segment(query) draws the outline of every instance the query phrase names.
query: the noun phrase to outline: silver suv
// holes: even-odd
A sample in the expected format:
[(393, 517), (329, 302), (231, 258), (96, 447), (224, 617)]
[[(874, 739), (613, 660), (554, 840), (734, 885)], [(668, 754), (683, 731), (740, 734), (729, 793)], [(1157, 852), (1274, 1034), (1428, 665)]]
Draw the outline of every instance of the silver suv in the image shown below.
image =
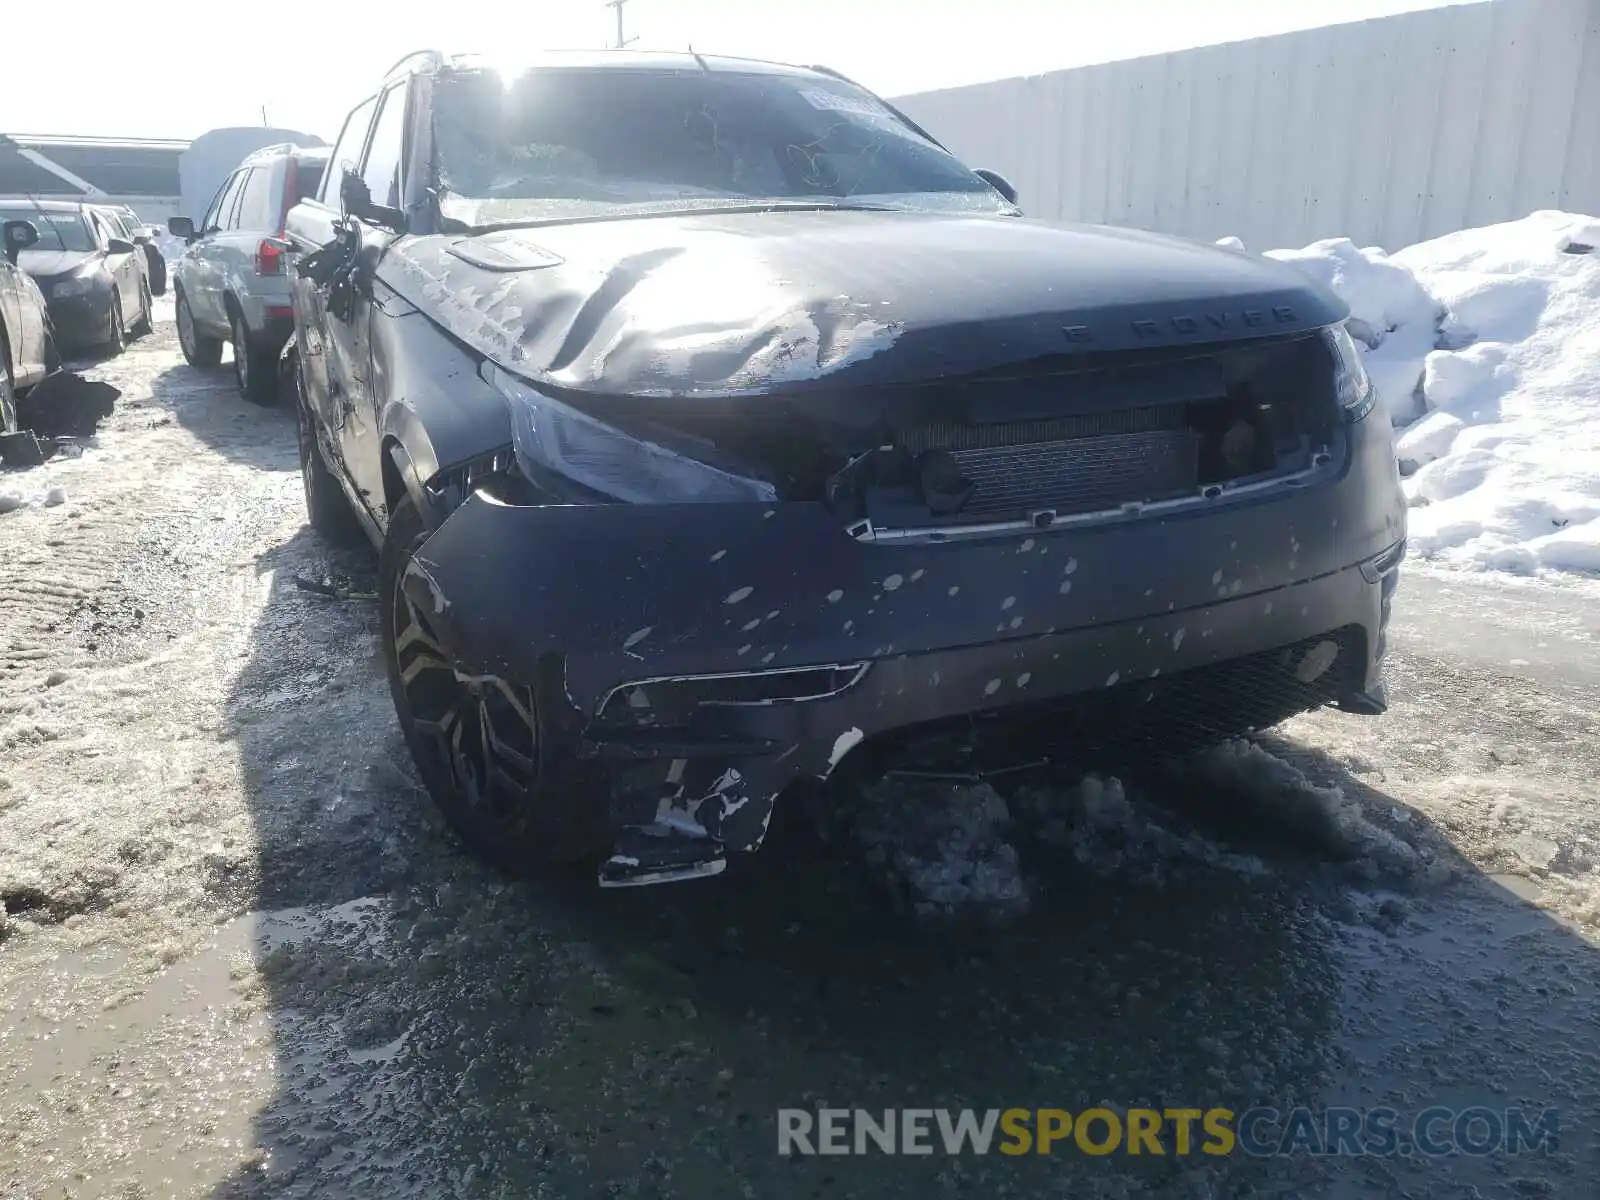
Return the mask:
[(330, 153), (326, 148), (303, 148), (286, 143), (261, 149), (246, 157), (222, 185), (199, 226), (189, 217), (170, 217), (168, 231), (186, 241), (187, 248), (172, 268), (179, 342), (186, 360), (196, 367), (215, 367), (220, 361), (223, 342), (231, 344), (235, 379), (244, 398), (258, 404), (274, 403), (277, 393), (276, 359), (293, 331), (291, 284), (286, 262), (285, 216), (303, 197), (317, 193)]

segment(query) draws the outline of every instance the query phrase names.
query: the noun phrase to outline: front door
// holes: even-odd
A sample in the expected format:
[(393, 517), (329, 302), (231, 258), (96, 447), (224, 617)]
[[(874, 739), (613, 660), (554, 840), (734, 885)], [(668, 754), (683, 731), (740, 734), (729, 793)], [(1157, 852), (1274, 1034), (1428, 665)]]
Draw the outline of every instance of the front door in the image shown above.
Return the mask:
[(106, 266), (113, 279), (118, 296), (124, 324), (135, 318), (140, 308), (140, 284), (141, 276), (137, 262), (138, 250), (128, 242), (126, 249), (114, 253), (110, 248), (111, 241), (124, 241), (99, 212), (90, 212), (89, 217), (97, 243), (106, 253)]
[(211, 336), (226, 336), (228, 321), (224, 299), (223, 250), (220, 243), (236, 210), (250, 168), (242, 168), (233, 173), (218, 194), (197, 232), (197, 238), (185, 251), (185, 294), (196, 323)]
[[(359, 369), (358, 341), (365, 346), (365, 336), (358, 337), (351, 324), (368, 319), (365, 306), (330, 304), (330, 270), (323, 283), (300, 274), (298, 262), (318, 252), (338, 258), (335, 243), (349, 226), (341, 222), (340, 184), (346, 167), (354, 171), (364, 151), (378, 99), (372, 96), (349, 114), (326, 167), (318, 194), (295, 206), (286, 219), (286, 232), (296, 264), (292, 279), (299, 364), (308, 410), (330, 463), (354, 489), (356, 474), (345, 460), (344, 427), (350, 416), (351, 378)], [(341, 291), (339, 300), (350, 298)]]
[[(366, 507), (382, 525), (387, 519), (383, 478), (379, 410), (385, 399), (373, 386), (371, 327), (374, 303), (383, 303), (389, 290), (375, 278), (377, 264), (397, 235), (392, 231), (357, 221), (360, 243), (354, 274), (356, 318), (347, 327), (329, 362), (342, 372), (343, 401), (341, 450), (351, 482)], [(408, 91), (405, 83), (398, 83), (382, 95), (359, 171), (375, 203), (387, 207), (397, 206)]]

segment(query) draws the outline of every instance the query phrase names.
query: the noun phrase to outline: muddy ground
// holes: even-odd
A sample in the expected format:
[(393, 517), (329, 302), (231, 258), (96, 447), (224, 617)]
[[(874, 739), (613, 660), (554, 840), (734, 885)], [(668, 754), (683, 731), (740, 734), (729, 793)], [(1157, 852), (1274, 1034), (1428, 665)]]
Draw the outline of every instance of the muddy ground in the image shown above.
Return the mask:
[[(1600, 603), (1591, 591), (1408, 573), (1401, 590), (1388, 717), (1311, 714), (1261, 741), (1139, 779), (1031, 783), (979, 824), (949, 797), (846, 798), (878, 839), (835, 835), (792, 813), (757, 859), (711, 882), (604, 893), (565, 882), (511, 884), (464, 857), (417, 787), (391, 714), (368, 601), (314, 595), (294, 578), (370, 579), (368, 556), (333, 557), (304, 526), (290, 415), (243, 405), (227, 376), (182, 365), (167, 311), (155, 334), (96, 370), (125, 394), (86, 456), (0, 477), (26, 506), (0, 516), (0, 1189), (5, 1197), (634, 1197), (1592, 1196), (1600, 1173)], [(1090, 1107), (1390, 1106), (1408, 1123), (1428, 1107), (1559, 1110), (1559, 1146), (1519, 1155), (1087, 1156), (1065, 1143), (1052, 1156), (779, 1157), (775, 1113), (782, 1107)], [(1028, 891), (1027, 911), (996, 916), (980, 900), (927, 914), (911, 903), (941, 854), (944, 877), (978, 878), (961, 854), (1009, 869)], [(881, 840), (900, 821), (917, 862)]]

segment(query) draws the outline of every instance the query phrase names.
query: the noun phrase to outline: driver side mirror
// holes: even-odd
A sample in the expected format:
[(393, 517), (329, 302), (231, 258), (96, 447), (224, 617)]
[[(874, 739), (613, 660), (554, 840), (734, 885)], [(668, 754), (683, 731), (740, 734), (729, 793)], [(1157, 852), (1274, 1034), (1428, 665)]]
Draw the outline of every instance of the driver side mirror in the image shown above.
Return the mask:
[(1002, 175), (995, 171), (987, 169), (977, 169), (973, 172), (997, 191), (1008, 203), (1016, 204), (1018, 199), (1017, 189)]
[(132, 254), (136, 248), (133, 243), (121, 238), (113, 237), (107, 241), (107, 254)]
[(342, 207), (350, 215), (360, 218), (373, 206), (369, 187), (361, 176), (349, 168), (343, 168), (339, 192)]
[(24, 220), (4, 221), (3, 230), (4, 253), (8, 261), (15, 264), (21, 251), (36, 244), (39, 239), (38, 229), (31, 222)]
[(167, 225), (170, 234), (183, 239), (187, 242), (192, 242), (196, 236), (193, 220), (185, 216), (174, 216), (168, 218)]
[(402, 211), (374, 203), (369, 187), (361, 176), (349, 168), (343, 168), (339, 192), (342, 207), (346, 215), (367, 223), (399, 233), (404, 231), (406, 222)]

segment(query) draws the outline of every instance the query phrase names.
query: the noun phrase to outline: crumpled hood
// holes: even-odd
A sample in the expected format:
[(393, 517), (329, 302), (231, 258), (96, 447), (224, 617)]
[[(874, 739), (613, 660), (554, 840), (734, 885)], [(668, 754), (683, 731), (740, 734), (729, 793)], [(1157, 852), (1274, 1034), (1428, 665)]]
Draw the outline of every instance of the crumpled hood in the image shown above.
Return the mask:
[(383, 258), (379, 277), (471, 347), (518, 373), (566, 388), (620, 395), (706, 396), (895, 384), (966, 374), (1063, 354), (1224, 341), (1304, 330), (1334, 323), (1348, 315), (1342, 301), (1291, 267), (1229, 250), (1151, 234), (1091, 226), (1056, 226), (1023, 219), (834, 210), (680, 215), (555, 224), (470, 237), (444, 235), (404, 240)]
[(19, 252), (17, 265), (24, 271), (38, 280), (48, 281), (73, 272), (99, 257), (99, 251), (72, 251), (41, 249), (29, 249)]

